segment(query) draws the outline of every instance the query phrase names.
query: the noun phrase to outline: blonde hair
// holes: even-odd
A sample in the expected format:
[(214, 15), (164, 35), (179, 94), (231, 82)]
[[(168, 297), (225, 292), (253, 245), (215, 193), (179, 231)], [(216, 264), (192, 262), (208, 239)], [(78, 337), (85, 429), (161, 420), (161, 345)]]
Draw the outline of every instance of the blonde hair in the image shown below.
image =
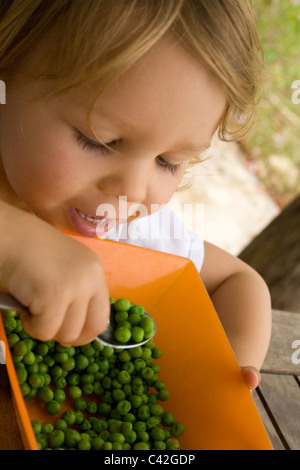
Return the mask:
[(44, 78), (53, 82), (52, 93), (60, 93), (85, 83), (96, 85), (94, 100), (107, 85), (119, 77), (139, 59), (167, 32), (174, 33), (187, 48), (219, 81), (227, 93), (227, 106), (218, 130), (219, 136), (222, 140), (237, 139), (249, 129), (253, 120), (260, 85), (263, 57), (256, 27), (256, 23), (250, 0), (50, 0), (0, 0), (0, 77), (8, 82), (26, 61), (27, 57), (34, 51), (37, 46), (47, 41), (47, 54), (44, 64), (40, 64), (39, 70), (31, 71), (31, 78), (38, 79)]

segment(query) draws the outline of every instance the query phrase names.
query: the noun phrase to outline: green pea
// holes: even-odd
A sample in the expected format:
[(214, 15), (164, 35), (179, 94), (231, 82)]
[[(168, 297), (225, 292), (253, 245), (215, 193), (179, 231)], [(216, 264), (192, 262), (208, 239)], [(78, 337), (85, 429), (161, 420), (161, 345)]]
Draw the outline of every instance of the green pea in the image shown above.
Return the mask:
[(146, 380), (152, 379), (154, 375), (154, 373), (153, 369), (149, 367), (146, 367), (142, 369), (141, 373), (143, 378)]
[(22, 356), (26, 355), (29, 351), (29, 350), (28, 346), (24, 340), (21, 340), (16, 343), (13, 348), (14, 354), (16, 354), (18, 356)]
[(165, 438), (165, 434), (164, 429), (158, 427), (151, 429), (151, 436), (152, 440), (157, 441), (163, 441)]
[(76, 367), (77, 365), (78, 369), (83, 370), (87, 368), (89, 364), (89, 360), (87, 356), (83, 354), (79, 354), (76, 358)]
[(36, 347), (35, 352), (36, 350), (36, 353), (42, 356), (46, 356), (48, 354), (49, 350), (49, 346), (47, 344), (43, 343), (39, 343)]
[(184, 432), (185, 431), (185, 427), (183, 423), (177, 422), (176, 422), (172, 424), (171, 428), (171, 432), (173, 436), (177, 437), (181, 436)]
[(94, 375), (92, 374), (84, 373), (82, 374), (81, 374), (80, 378), (80, 382), (83, 384), (90, 384), (94, 382)]
[(162, 416), (163, 414), (163, 409), (161, 405), (157, 404), (152, 404), (154, 405), (150, 405), (150, 411), (153, 416)]
[(91, 450), (92, 446), (91, 442), (87, 439), (82, 439), (82, 437), (78, 444), (77, 448), (79, 449), (77, 450)]
[(39, 434), (42, 430), (42, 425), (39, 421), (35, 420), (32, 420), (31, 423), (33, 431), (35, 435)]
[(74, 429), (67, 429), (65, 432), (65, 442), (68, 448), (76, 448), (79, 443), (81, 439), (80, 433)]
[[(125, 438), (125, 443), (132, 444), (135, 442), (137, 438), (137, 433), (136, 435), (135, 431), (132, 430), (128, 432), (129, 433), (124, 434)], [(124, 447), (123, 445), (123, 449), (125, 449)]]
[(131, 336), (131, 332), (128, 328), (124, 327), (117, 327), (115, 331), (114, 332), (114, 339), (119, 342), (124, 344), (129, 342), (128, 341), (130, 340)]
[(167, 427), (172, 425), (174, 422), (174, 417), (172, 413), (170, 412), (164, 412), (162, 416), (162, 424)]
[(19, 336), (15, 333), (11, 333), (7, 338), (8, 344), (10, 348), (14, 348), (13, 347), (18, 341), (20, 341), (20, 340)]
[(125, 437), (122, 433), (114, 432), (116, 433), (111, 433), (110, 438), (111, 442), (118, 442), (122, 444), (125, 442)]
[(132, 326), (136, 326), (139, 325), (141, 321), (141, 317), (140, 314), (136, 313), (132, 313), (128, 316), (128, 320), (129, 322)]
[(97, 403), (94, 402), (94, 401), (91, 401), (87, 402), (87, 405), (86, 409), (89, 414), (95, 414), (97, 411)]
[(63, 445), (65, 440), (65, 433), (60, 429), (56, 429), (49, 435), (48, 439), (49, 445), (54, 448), (55, 448), (59, 447)]
[(3, 318), (3, 325), (7, 333), (9, 334), (15, 330), (15, 332), (17, 332), (16, 330), (17, 326), (17, 322), (12, 316), (8, 316)]
[(127, 400), (122, 400), (118, 402), (116, 408), (119, 414), (122, 415), (126, 415), (129, 411), (131, 408), (131, 403)]
[(137, 437), (138, 441), (143, 442), (148, 442), (150, 438), (149, 434), (147, 433), (149, 432), (143, 431), (139, 431), (137, 435)]
[(180, 444), (178, 440), (173, 438), (168, 438), (166, 442), (167, 450), (180, 450)]
[(145, 332), (143, 328), (139, 326), (133, 326), (132, 331), (131, 329), (131, 333), (132, 341), (135, 343), (139, 343), (143, 341), (144, 339)]
[(131, 375), (125, 370), (123, 370), (118, 373), (117, 379), (120, 384), (127, 384), (131, 382)]
[(44, 379), (41, 374), (35, 373), (34, 373), (29, 376), (28, 381), (31, 386), (35, 388), (41, 388), (44, 384)]
[(123, 298), (119, 298), (114, 304), (114, 307), (116, 311), (127, 311), (129, 310), (131, 306), (131, 302), (128, 300)]
[(69, 357), (67, 353), (65, 352), (59, 352), (54, 355), (54, 357), (55, 361), (62, 364), (68, 361)]
[(110, 404), (102, 402), (98, 406), (98, 413), (103, 416), (106, 416), (110, 414), (111, 410), (112, 409)]
[(134, 450), (150, 450), (150, 445), (146, 442), (138, 442), (134, 444), (133, 449)]
[(70, 397), (74, 399), (78, 398), (82, 396), (82, 392), (81, 388), (76, 385), (73, 385), (69, 387), (68, 393)]
[(60, 377), (56, 379), (53, 380), (55, 381), (53, 381), (56, 388), (59, 388), (64, 389), (66, 387), (67, 383), (66, 379), (64, 377)]
[(85, 410), (87, 406), (87, 401), (80, 397), (76, 397), (74, 401), (74, 408), (79, 411), (84, 410)]
[(27, 370), (24, 368), (18, 368), (16, 371), (17, 378), (20, 385), (26, 382), (28, 375)]
[(65, 431), (67, 429), (68, 425), (68, 424), (64, 419), (60, 418), (55, 422), (54, 427), (54, 428), (58, 430)]
[(64, 371), (68, 371), (68, 372), (74, 369), (76, 365), (75, 359), (73, 357), (69, 357), (68, 355), (68, 359), (63, 363), (62, 364), (62, 368)]
[(145, 405), (141, 405), (138, 409), (137, 411), (137, 415), (140, 420), (148, 420), (146, 419), (150, 417), (150, 411), (149, 406)]
[(92, 374), (95, 375), (99, 370), (99, 364), (96, 362), (95, 362), (91, 364), (87, 367), (87, 372), (88, 374)]
[(162, 354), (162, 350), (160, 348), (156, 347), (153, 349), (152, 350), (152, 356), (154, 359), (158, 359), (160, 358)]
[(135, 314), (142, 315), (145, 311), (143, 306), (141, 305), (134, 305), (130, 308), (129, 313), (131, 314)]
[(106, 442), (104, 442), (102, 446), (102, 450), (113, 450), (113, 443), (108, 441)]
[(62, 376), (64, 371), (63, 371), (62, 367), (58, 365), (53, 365), (55, 366), (51, 367), (51, 371), (50, 369), (51, 375), (55, 378), (57, 378)]
[(161, 422), (161, 417), (159, 416), (151, 416), (146, 420), (148, 430), (150, 430), (159, 426)]
[(58, 414), (60, 411), (60, 405), (57, 401), (53, 400), (49, 401), (51, 402), (46, 403), (46, 412), (47, 410), (48, 414), (53, 415)]
[(72, 425), (74, 424), (76, 420), (76, 416), (75, 412), (71, 410), (67, 410), (62, 413), (62, 419), (64, 419), (67, 423), (68, 425)]
[(46, 403), (48, 403), (52, 401), (54, 397), (54, 392), (47, 386), (41, 387), (38, 391), (37, 395), (40, 400)]
[(66, 397), (66, 392), (65, 394), (64, 390), (57, 388), (54, 392), (54, 400), (55, 400), (59, 403), (61, 403), (65, 401)]
[(21, 389), (22, 396), (29, 396), (30, 392), (31, 392), (31, 388), (29, 384), (27, 383), (29, 382), (24, 382), (24, 383), (20, 385), (20, 389)]
[(92, 357), (95, 353), (95, 348), (94, 350), (93, 344), (89, 343), (89, 344), (84, 345), (80, 347), (80, 349), (83, 355), (88, 357)]
[(23, 362), (27, 365), (31, 365), (35, 363), (36, 357), (35, 359), (35, 354), (31, 351), (29, 351), (29, 352), (25, 354), (23, 358)]
[(168, 400), (168, 399), (170, 395), (169, 391), (165, 390), (167, 389), (163, 389), (158, 391), (157, 396), (158, 400), (164, 401)]
[(50, 423), (48, 423), (42, 426), (42, 432), (47, 435), (48, 435), (53, 432), (54, 428), (52, 424)]
[(158, 441), (153, 441), (152, 445), (154, 450), (158, 450), (162, 451), (167, 449), (167, 445), (166, 442), (165, 442), (161, 440), (156, 440)]
[(115, 321), (118, 323), (125, 321), (128, 319), (128, 312), (126, 311), (118, 311), (114, 316)]
[(142, 357), (143, 353), (143, 348), (140, 346), (136, 346), (138, 347), (131, 348), (129, 351), (130, 356), (133, 358), (137, 358)]

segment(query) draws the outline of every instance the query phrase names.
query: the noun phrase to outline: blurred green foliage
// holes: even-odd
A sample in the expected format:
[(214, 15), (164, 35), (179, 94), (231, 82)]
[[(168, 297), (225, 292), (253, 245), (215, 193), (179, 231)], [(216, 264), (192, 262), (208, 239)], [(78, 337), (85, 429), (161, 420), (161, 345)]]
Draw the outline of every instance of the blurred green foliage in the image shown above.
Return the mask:
[[(296, 167), (300, 168), (300, 104), (294, 104), (291, 99), (294, 92), (292, 88), (293, 81), (300, 80), (300, 0), (251, 0), (256, 12), (260, 36), (265, 55), (266, 75), (262, 99), (258, 109), (257, 123), (255, 127), (244, 140), (243, 145), (250, 159), (255, 160), (264, 158), (274, 154), (288, 158)], [(300, 193), (300, 183), (292, 190)]]

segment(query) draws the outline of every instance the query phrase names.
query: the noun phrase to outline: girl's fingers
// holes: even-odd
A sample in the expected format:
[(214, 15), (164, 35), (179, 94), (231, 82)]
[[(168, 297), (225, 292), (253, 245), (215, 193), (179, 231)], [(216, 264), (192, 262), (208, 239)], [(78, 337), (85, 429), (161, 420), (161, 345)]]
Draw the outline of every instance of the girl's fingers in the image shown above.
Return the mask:
[(252, 390), (256, 388), (259, 384), (261, 379), (260, 371), (259, 373), (258, 369), (252, 366), (248, 366), (246, 367), (242, 367), (241, 369), (243, 377), (248, 387)]
[(80, 305), (80, 303), (73, 305), (69, 308), (63, 324), (55, 339), (62, 344), (67, 345), (79, 346), (87, 344), (106, 329), (107, 325), (110, 308), (108, 298), (106, 303), (102, 301), (100, 305), (99, 299), (94, 297), (89, 303), (88, 306), (84, 305)]

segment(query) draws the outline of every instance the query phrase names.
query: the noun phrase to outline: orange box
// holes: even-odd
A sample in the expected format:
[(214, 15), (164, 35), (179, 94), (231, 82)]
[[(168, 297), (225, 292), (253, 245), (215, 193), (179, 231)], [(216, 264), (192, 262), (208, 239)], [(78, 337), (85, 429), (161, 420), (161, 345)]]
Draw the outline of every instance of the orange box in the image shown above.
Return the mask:
[[(156, 321), (157, 329), (155, 344), (162, 349), (163, 354), (159, 361), (161, 370), (159, 374), (160, 380), (164, 381), (170, 394), (169, 400), (163, 404), (164, 410), (173, 412), (176, 420), (185, 423), (186, 431), (180, 439), (182, 450), (272, 450), (272, 446), (248, 388), (245, 384), (231, 347), (205, 288), (193, 263), (185, 258), (116, 242), (69, 235), (93, 249), (102, 259), (111, 296), (116, 299), (122, 297), (143, 305)], [(41, 410), (37, 410), (34, 401), (28, 405), (21, 394), (10, 354), (7, 347), (6, 361), (25, 447), (29, 449), (38, 449), (31, 427), (30, 421), (41, 417)], [(0, 339), (6, 340), (2, 323), (0, 320)], [(49, 422), (48, 414), (44, 419)]]

